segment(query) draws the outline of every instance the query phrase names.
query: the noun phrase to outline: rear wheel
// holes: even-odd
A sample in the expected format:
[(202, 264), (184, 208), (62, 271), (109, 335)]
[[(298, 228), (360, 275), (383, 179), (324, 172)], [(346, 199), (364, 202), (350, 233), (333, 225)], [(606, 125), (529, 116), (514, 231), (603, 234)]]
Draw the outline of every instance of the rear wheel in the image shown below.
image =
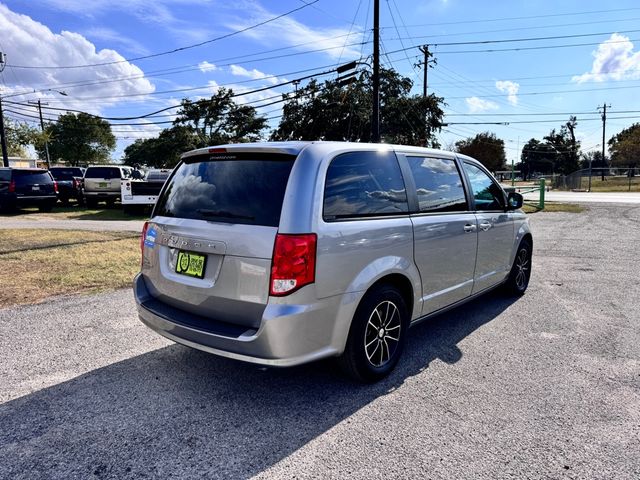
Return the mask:
[(402, 296), (392, 285), (381, 285), (374, 288), (367, 293), (359, 306), (354, 316), (344, 352), (339, 358), (339, 363), (346, 374), (359, 381), (368, 383), (377, 381), (385, 377), (394, 369), (400, 358), (404, 347), (409, 320), (406, 304)]
[(528, 287), (531, 273), (532, 255), (532, 248), (531, 243), (527, 240), (523, 240), (519, 246), (508, 278), (505, 284), (505, 289), (508, 294), (515, 295), (523, 295)]

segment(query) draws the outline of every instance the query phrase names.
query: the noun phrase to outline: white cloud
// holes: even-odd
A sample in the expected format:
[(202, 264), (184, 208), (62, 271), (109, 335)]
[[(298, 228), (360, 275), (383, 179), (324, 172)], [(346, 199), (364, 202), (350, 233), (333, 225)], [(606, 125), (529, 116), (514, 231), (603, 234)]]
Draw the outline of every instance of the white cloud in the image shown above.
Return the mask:
[(277, 84), (280, 80), (275, 76), (266, 74), (256, 69), (248, 70), (240, 66), (236, 65), (231, 65), (230, 70), (233, 75), (238, 76), (245, 77), (258, 80), (260, 79), (264, 79), (273, 85)]
[(217, 66), (207, 61), (203, 61), (198, 64), (199, 69), (203, 72), (209, 72), (213, 71), (217, 69)]
[(465, 99), (466, 104), (470, 113), (478, 113), (483, 111), (494, 110), (498, 109), (499, 107), (497, 104), (491, 101), (478, 98), (479, 97), (470, 97)]
[(102, 41), (121, 46), (125, 50), (136, 55), (146, 55), (151, 52), (139, 42), (129, 37), (122, 34), (122, 33), (106, 27), (92, 27), (82, 32), (83, 35), (88, 38)]
[[(144, 94), (155, 91), (155, 86), (144, 77), (144, 72), (138, 67), (124, 60), (123, 56), (111, 49), (96, 50), (95, 46), (83, 36), (77, 33), (66, 31), (54, 34), (47, 26), (35, 21), (28, 16), (15, 13), (0, 3), (0, 30), (7, 55), (7, 68), (13, 75), (4, 75), (5, 82), (14, 81), (8, 84), (8, 91), (16, 92), (51, 89), (39, 94), (30, 94), (13, 98), (16, 102), (36, 98), (51, 98), (56, 107), (78, 109), (99, 115), (103, 108), (120, 101), (110, 96)], [(120, 62), (112, 64), (88, 68), (58, 69), (23, 69), (10, 66), (23, 64), (31, 66), (62, 66), (99, 63)], [(117, 82), (98, 83), (110, 78), (127, 78)], [(90, 97), (94, 100), (85, 103), (80, 100), (84, 97)], [(67, 92), (67, 96), (60, 96), (55, 90)], [(89, 85), (73, 85), (93, 83)]]
[(609, 39), (599, 45), (597, 49), (592, 52), (594, 59), (591, 71), (578, 76), (573, 76), (572, 81), (579, 83), (591, 81), (600, 82), (610, 79), (616, 80), (627, 79), (636, 79), (640, 78), (640, 52), (634, 52), (634, 46), (627, 36), (614, 33)]
[(509, 81), (496, 81), (495, 85), (498, 90), (502, 92), (507, 93), (507, 99), (509, 103), (515, 106), (518, 102), (517, 94), (519, 90), (519, 84), (515, 82)]
[[(350, 30), (343, 28), (321, 28), (308, 26), (288, 16), (283, 17), (254, 29), (248, 30), (242, 34), (259, 41), (263, 44), (272, 45), (276, 43), (294, 45), (303, 43), (308, 45), (296, 48), (300, 50), (314, 50), (331, 48), (323, 53), (335, 59), (339, 58), (360, 57), (359, 45), (345, 46), (345, 44), (350, 44), (362, 41), (363, 33), (356, 29)], [(254, 12), (252, 17), (227, 23), (228, 27), (234, 30), (239, 30), (254, 24), (277, 16), (277, 14), (267, 10), (255, 2), (248, 2), (245, 10)]]

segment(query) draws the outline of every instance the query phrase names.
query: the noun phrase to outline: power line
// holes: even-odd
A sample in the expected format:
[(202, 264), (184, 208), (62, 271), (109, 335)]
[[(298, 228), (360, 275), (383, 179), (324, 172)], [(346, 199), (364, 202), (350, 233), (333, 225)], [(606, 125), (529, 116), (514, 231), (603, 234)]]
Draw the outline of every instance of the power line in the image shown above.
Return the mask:
[(198, 43), (185, 46), (162, 52), (126, 59), (115, 61), (78, 65), (56, 66), (35, 66), (13, 65), (14, 68), (29, 69), (71, 69), (92, 67), (103, 66), (135, 61), (167, 55), (198, 47), (237, 35), (267, 24), (294, 13), (312, 5), (320, 0), (311, 0), (311, 1), (291, 10), (253, 25)]

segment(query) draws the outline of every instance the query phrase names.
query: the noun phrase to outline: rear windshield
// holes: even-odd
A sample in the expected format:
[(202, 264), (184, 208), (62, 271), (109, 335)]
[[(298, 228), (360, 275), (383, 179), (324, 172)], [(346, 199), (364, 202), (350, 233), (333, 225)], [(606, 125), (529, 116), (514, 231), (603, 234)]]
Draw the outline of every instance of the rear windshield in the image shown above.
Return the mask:
[(121, 179), (121, 172), (119, 168), (115, 167), (91, 167), (86, 170), (85, 174), (85, 178), (94, 178), (109, 179), (114, 178)]
[(82, 177), (83, 175), (81, 169), (67, 168), (50, 168), (50, 172), (56, 180), (71, 180), (75, 177)]
[(288, 178), (296, 156), (284, 155), (228, 154), (221, 158), (208, 155), (188, 159), (188, 163), (181, 164), (172, 176), (155, 209), (154, 215), (221, 222), (273, 226), (279, 226), (281, 210)]
[(43, 170), (35, 170), (31, 171), (25, 170), (14, 170), (13, 176), (17, 185), (44, 184), (49, 184), (53, 182), (48, 172)]
[(146, 180), (150, 182), (164, 182), (169, 176), (171, 172), (169, 171), (165, 172), (157, 171), (150, 171), (147, 175)]

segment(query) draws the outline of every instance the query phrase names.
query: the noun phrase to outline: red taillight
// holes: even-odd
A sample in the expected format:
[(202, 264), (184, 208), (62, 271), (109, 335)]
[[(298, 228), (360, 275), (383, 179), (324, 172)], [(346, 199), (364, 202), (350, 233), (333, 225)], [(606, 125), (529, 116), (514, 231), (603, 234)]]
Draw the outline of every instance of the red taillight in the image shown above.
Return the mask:
[(145, 253), (144, 252), (144, 245), (146, 240), (146, 236), (149, 222), (145, 222), (143, 226), (143, 227), (140, 240), (140, 246), (141, 254)]
[(271, 270), (270, 289), (270, 296), (281, 296), (286, 295), (302, 287), (315, 281), (316, 245), (316, 234), (276, 234)]
[(58, 186), (57, 181), (54, 181), (53, 185), (54, 187), (54, 191), (57, 195), (58, 191)]
[(226, 148), (209, 148), (208, 151), (208, 153), (225, 153), (227, 152)]
[(16, 189), (16, 185), (15, 180), (11, 180), (8, 187), (8, 192), (11, 193), (15, 193)]

